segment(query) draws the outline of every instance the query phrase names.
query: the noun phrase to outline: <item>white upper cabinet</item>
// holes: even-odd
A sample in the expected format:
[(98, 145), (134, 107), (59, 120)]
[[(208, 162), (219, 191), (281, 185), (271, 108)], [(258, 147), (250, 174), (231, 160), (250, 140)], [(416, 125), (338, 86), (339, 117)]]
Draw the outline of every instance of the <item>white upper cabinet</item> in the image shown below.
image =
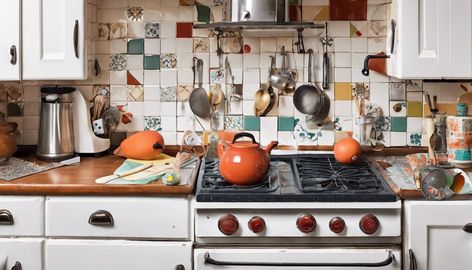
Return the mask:
[(86, 76), (86, 52), (84, 39), (85, 33), (85, 5), (84, 0), (23, 0), (23, 30), (22, 34), (23, 38), (23, 79), (28, 80), (73, 79), (84, 79)]
[[(434, 79), (447, 79), (468, 78), (472, 77), (472, 1), (468, 0), (393, 0), (392, 5), (392, 18), (396, 26), (392, 29), (387, 41), (387, 54), (391, 54), (388, 66), (388, 74), (395, 77), (405, 79), (421, 79), (425, 78)], [(392, 36), (394, 40), (392, 53), (391, 51)]]
[(431, 270), (460, 269), (471, 269), (472, 261), (472, 253), (471, 249), (472, 243), (472, 201), (405, 201), (405, 208), (404, 245), (405, 259), (404, 270)]
[(0, 33), (3, 35), (0, 39), (0, 80), (20, 80), (20, 13), (20, 0), (4, 0), (0, 2), (0, 10), (4, 11), (0, 17)]

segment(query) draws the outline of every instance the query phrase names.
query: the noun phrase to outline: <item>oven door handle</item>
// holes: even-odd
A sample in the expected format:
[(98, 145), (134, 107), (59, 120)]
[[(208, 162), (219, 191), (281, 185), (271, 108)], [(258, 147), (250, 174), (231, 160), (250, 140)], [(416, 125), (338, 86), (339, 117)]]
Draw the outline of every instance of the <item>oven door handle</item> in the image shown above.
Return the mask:
[(225, 266), (258, 266), (281, 267), (382, 267), (387, 266), (393, 263), (395, 259), (395, 257), (392, 251), (389, 251), (386, 259), (382, 261), (369, 263), (371, 262), (361, 263), (339, 263), (335, 262), (331, 263), (302, 263), (272, 262), (239, 262), (223, 261), (212, 259), (208, 251), (204, 255), (204, 263), (207, 264)]

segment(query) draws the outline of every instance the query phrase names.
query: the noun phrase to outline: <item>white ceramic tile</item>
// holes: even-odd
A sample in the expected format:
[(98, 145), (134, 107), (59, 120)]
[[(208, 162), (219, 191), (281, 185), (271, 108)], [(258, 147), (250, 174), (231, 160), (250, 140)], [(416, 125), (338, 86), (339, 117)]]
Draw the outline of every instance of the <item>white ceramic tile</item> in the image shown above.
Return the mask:
[(245, 37), (243, 40), (245, 47), (246, 45), (250, 47), (250, 53), (253, 54), (259, 54), (260, 52), (260, 44), (261, 46), (260, 38), (255, 38)]
[(178, 8), (177, 15), (178, 15), (177, 20), (180, 22), (193, 22), (194, 18), (194, 7), (192, 6), (181, 6)]
[(243, 100), (243, 115), (254, 116), (254, 101), (252, 100)]
[(334, 52), (350, 52), (351, 50), (351, 38), (347, 37), (337, 37), (339, 38), (334, 38)]
[(239, 101), (232, 101), (229, 109), (228, 110), (227, 114), (230, 115), (243, 115), (243, 103), (240, 99)]
[[(390, 116), (394, 116), (405, 117), (407, 113), (406, 102), (402, 101), (391, 101), (389, 102), (390, 106), (389, 113), (390, 111)], [(401, 110), (399, 111), (398, 112), (393, 109), (395, 105), (399, 106), (396, 104), (400, 104), (401, 106)]]
[(145, 54), (151, 55), (155, 55), (160, 54), (161, 49), (160, 46), (160, 39), (145, 39), (144, 46), (144, 50)]
[(130, 22), (127, 22), (127, 25), (128, 37), (133, 38), (144, 38), (145, 36), (145, 27), (144, 22), (140, 21), (134, 21)]
[(370, 101), (380, 107), (386, 116), (389, 112), (389, 100), (388, 83), (370, 83)]
[(260, 120), (260, 141), (261, 145), (266, 145), (272, 141), (277, 139), (278, 119), (277, 117), (261, 117)]
[(228, 54), (227, 56), (228, 62), (229, 62), (231, 67), (233, 70), (237, 68), (242, 68), (243, 66), (243, 55), (239, 54)]
[(335, 53), (335, 66), (336, 68), (341, 67), (350, 67), (351, 65), (351, 54), (349, 53), (343, 53), (339, 52), (341, 53)]
[(126, 71), (122, 70), (124, 71), (110, 71), (110, 84), (124, 85), (127, 84), (127, 80)]
[(174, 22), (164, 22), (160, 23), (160, 37), (163, 38), (175, 38), (176, 36), (176, 23)]
[(161, 53), (176, 53), (177, 41), (177, 39), (175, 38), (163, 38), (165, 39), (161, 39)]
[(331, 21), (328, 26), (329, 28), (329, 34), (334, 37), (349, 37), (350, 35), (350, 29), (349, 22), (345, 21)]
[(296, 147), (297, 143), (294, 137), (292, 132), (284, 131), (279, 131), (278, 133), (278, 137), (277, 139), (279, 143), (279, 145), (287, 146), (291, 146)]
[[(351, 82), (351, 68), (335, 68), (334, 70), (335, 74), (334, 76), (336, 82)], [(321, 79), (319, 76), (318, 78), (321, 80)]]
[(160, 102), (160, 115), (163, 116), (174, 116), (174, 118), (176, 114), (177, 104), (176, 102)]
[(368, 47), (367, 38), (351, 38), (351, 52), (354, 52), (367, 53), (368, 49)]
[(160, 86), (158, 85), (149, 85), (145, 84), (144, 87), (144, 101), (159, 101), (160, 99)]
[(178, 69), (178, 84), (183, 85), (191, 85), (193, 82), (193, 70), (191, 69)]
[(143, 102), (129, 102), (128, 101), (127, 106), (128, 111), (132, 113), (134, 117), (140, 116), (144, 116), (144, 109)]
[(293, 97), (291, 96), (279, 96), (278, 113), (281, 116), (293, 116), (295, 108), (293, 102)]
[(318, 145), (333, 145), (334, 141), (334, 131), (328, 130), (322, 130), (321, 133), (321, 137), (319, 137), (318, 141)]
[(352, 105), (351, 101), (343, 101), (338, 100), (334, 101), (334, 111), (336, 116), (345, 116), (347, 117), (352, 115)]
[(386, 39), (384, 38), (375, 37), (371, 38), (368, 38), (368, 51), (369, 53), (373, 53), (386, 52)]
[(260, 66), (260, 56), (257, 54), (244, 54), (243, 57), (243, 68), (247, 69), (250, 68), (259, 68)]
[(422, 131), (423, 119), (420, 117), (407, 117), (407, 132), (414, 133), (421, 133)]
[(118, 54), (127, 53), (127, 41), (122, 39), (118, 39), (116, 40), (110, 40), (109, 47), (110, 45), (110, 54)]
[(158, 102), (143, 102), (144, 108), (144, 116), (159, 116), (160, 114), (160, 103)]
[(128, 100), (127, 99), (127, 90), (126, 86), (122, 85), (111, 85), (110, 96), (110, 98), (111, 102), (124, 101)]
[(390, 132), (390, 146), (394, 147), (395, 146), (406, 146), (407, 144), (407, 136), (406, 132)]
[(177, 70), (175, 69), (164, 69), (160, 71), (161, 73), (161, 77), (160, 82), (161, 80), (161, 85), (176, 85), (177, 83)]
[(193, 112), (191, 110), (189, 102), (177, 102), (177, 115), (182, 116), (192, 116), (193, 118)]
[(246, 69), (244, 70), (243, 79), (245, 84), (255, 84), (259, 85), (260, 83), (260, 76), (259, 69)]
[(351, 67), (354, 68), (363, 68), (363, 64), (366, 56), (367, 56), (367, 53), (352, 53), (351, 56)]
[(165, 139), (165, 143), (168, 145), (176, 145), (178, 144), (177, 139), (177, 132), (172, 132), (162, 131), (161, 134)]
[(127, 55), (127, 69), (130, 70), (142, 70), (143, 68), (143, 55)]
[(162, 116), (161, 119), (161, 123), (162, 131), (177, 131), (177, 120), (175, 116)]
[(191, 38), (179, 38), (177, 44), (177, 53), (192, 53), (193, 51), (193, 39)]
[(352, 72), (351, 75), (352, 82), (361, 82), (368, 83), (369, 81), (369, 76), (364, 76), (362, 73), (362, 68), (360, 67), (355, 68), (353, 67), (351, 71)]
[(160, 71), (158, 70), (144, 70), (144, 84), (147, 85), (158, 85), (160, 82)]
[(370, 73), (369, 78), (370, 82), (389, 82), (390, 78), (384, 74), (381, 74), (377, 72), (371, 70)]
[(276, 52), (277, 50), (277, 39), (275, 38), (261, 38), (261, 42), (260, 49), (261, 52)]
[(254, 98), (255, 93), (260, 89), (260, 85), (258, 84), (249, 84), (245, 83), (244, 85), (243, 83), (243, 99), (246, 100), (253, 100)]
[(177, 60), (179, 68), (192, 68), (193, 64), (193, 54), (184, 54), (181, 53), (177, 54)]
[(181, 116), (177, 117), (177, 131), (183, 131), (192, 130), (195, 123), (194, 117), (184, 116)]

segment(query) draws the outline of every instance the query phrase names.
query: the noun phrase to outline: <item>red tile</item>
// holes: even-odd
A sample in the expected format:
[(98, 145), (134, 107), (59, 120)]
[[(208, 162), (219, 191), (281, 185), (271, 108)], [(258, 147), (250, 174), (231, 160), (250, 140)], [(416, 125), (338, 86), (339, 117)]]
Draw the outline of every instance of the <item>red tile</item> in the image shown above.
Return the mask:
[(191, 22), (178, 22), (177, 25), (177, 38), (192, 38), (193, 32), (193, 23)]
[(330, 20), (345, 21), (358, 21), (367, 20), (367, 0), (330, 0)]
[(141, 85), (141, 84), (130, 71), (127, 71), (127, 84), (130, 85)]

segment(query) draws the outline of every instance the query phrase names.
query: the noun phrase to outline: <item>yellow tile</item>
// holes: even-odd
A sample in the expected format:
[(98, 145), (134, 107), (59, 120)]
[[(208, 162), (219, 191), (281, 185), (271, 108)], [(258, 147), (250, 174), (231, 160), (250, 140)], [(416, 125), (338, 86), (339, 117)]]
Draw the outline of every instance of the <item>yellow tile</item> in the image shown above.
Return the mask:
[(407, 102), (407, 116), (410, 117), (422, 117), (423, 103), (421, 102)]
[(348, 83), (338, 82), (336, 83), (335, 84), (335, 100), (352, 100), (352, 92), (351, 83)]

